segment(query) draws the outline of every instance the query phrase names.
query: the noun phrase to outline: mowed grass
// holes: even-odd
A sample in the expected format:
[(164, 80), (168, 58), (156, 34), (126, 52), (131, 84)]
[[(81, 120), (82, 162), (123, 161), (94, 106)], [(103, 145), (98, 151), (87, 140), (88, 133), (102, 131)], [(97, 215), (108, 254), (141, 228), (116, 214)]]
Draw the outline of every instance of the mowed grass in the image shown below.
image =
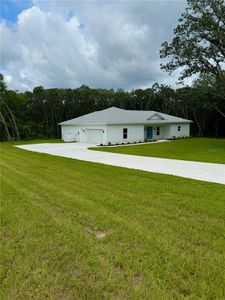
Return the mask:
[(225, 139), (205, 138), (189, 138), (187, 139), (183, 139), (171, 141), (163, 143), (149, 144), (141, 144), (129, 146), (108, 147), (104, 147), (92, 148), (91, 149), (100, 151), (104, 151), (117, 153), (138, 155), (145, 156), (176, 159), (183, 160), (197, 161), (217, 163), (225, 164)]
[(164, 299), (225, 299), (225, 186), (171, 176), (144, 172), (79, 161), (31, 152), (16, 148), (4, 142), (1, 146), (1, 199), (2, 205), (1, 228), (1, 259), (2, 263), (1, 276), (1, 299)]

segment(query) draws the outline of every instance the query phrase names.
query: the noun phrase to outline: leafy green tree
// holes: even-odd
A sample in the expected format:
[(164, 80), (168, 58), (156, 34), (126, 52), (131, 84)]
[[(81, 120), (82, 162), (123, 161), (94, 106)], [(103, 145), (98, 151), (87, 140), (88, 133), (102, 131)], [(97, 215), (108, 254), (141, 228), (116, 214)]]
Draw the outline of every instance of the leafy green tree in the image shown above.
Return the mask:
[(18, 95), (15, 92), (6, 90), (8, 89), (4, 81), (4, 78), (2, 74), (0, 74), (0, 122), (3, 126), (5, 130), (5, 132), (9, 141), (13, 139), (15, 139), (19, 140), (20, 138), (19, 130), (17, 124), (16, 119), (12, 110), (8, 102), (10, 92), (16, 94), (14, 95)]
[(4, 115), (4, 102), (3, 98), (6, 91), (7, 91), (7, 87), (4, 80), (4, 77), (1, 73), (0, 76), (0, 123), (1, 135), (1, 139), (4, 139), (4, 135), (3, 131), (1, 127), (3, 127), (5, 131), (8, 140), (9, 142), (12, 138), (9, 130), (8, 127), (7, 121)]
[(169, 86), (157, 83), (154, 83), (152, 87), (154, 93), (155, 101), (155, 106), (154, 110), (163, 112), (164, 113), (169, 114), (173, 114), (177, 115), (178, 113), (178, 111), (176, 109), (176, 104), (175, 91)]
[[(224, 70), (225, 62), (225, 4), (224, 0), (187, 0), (188, 5), (184, 13), (180, 17), (178, 26), (174, 29), (174, 36), (171, 43), (164, 42), (160, 51), (161, 58), (170, 58), (170, 60), (163, 64), (161, 64), (161, 68), (170, 73), (179, 68), (182, 69), (180, 77), (180, 81), (194, 74), (209, 74), (214, 77), (217, 85), (217, 95), (225, 101), (225, 74)], [(225, 113), (221, 111), (220, 112), (225, 118)]]
[[(223, 101), (221, 97), (217, 94), (217, 87), (218, 89), (217, 83), (215, 77), (209, 74), (205, 74), (200, 77), (193, 82), (192, 88), (195, 92), (195, 95), (197, 92), (197, 97), (196, 101), (199, 102), (199, 107), (208, 111), (209, 112), (211, 112), (210, 117), (207, 121), (212, 120), (214, 115), (214, 120), (213, 124), (215, 136), (218, 136), (219, 124), (220, 117), (223, 116), (224, 118), (223, 111), (225, 112), (225, 101)], [(202, 116), (203, 115), (207, 113), (202, 112)]]
[(4, 77), (1, 73), (0, 76), (0, 95), (2, 95), (7, 89), (7, 88), (6, 84), (4, 80)]

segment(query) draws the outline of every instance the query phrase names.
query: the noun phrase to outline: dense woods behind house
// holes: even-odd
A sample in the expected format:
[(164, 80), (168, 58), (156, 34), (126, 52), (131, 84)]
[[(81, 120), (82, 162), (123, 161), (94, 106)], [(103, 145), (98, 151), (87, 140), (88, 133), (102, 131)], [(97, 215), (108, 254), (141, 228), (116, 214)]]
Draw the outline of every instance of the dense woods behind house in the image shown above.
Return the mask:
[(114, 106), (125, 109), (138, 110), (153, 110), (193, 120), (194, 122), (191, 129), (192, 136), (206, 136), (225, 137), (225, 119), (220, 112), (225, 111), (224, 103), (221, 98), (216, 96), (215, 89), (215, 83), (211, 82), (209, 76), (195, 81), (192, 87), (180, 87), (176, 89), (156, 83), (152, 86), (146, 89), (138, 89), (127, 92), (121, 89), (117, 90), (97, 89), (90, 88), (84, 85), (78, 88), (72, 89), (46, 89), (39, 87), (34, 88), (32, 92), (29, 91), (21, 93), (7, 89), (1, 76), (1, 97), (0, 116), (1, 120), (0, 125), (1, 141), (6, 140), (31, 139), (42, 138), (60, 138), (60, 131), (59, 122), (92, 112)]

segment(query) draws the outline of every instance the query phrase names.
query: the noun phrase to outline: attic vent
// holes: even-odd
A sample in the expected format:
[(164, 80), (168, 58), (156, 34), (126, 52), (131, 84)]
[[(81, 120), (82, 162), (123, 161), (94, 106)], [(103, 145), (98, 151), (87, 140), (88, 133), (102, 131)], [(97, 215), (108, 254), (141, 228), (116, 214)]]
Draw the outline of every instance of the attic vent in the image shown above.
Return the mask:
[(164, 118), (160, 115), (156, 113), (154, 114), (150, 117), (146, 120), (164, 120)]

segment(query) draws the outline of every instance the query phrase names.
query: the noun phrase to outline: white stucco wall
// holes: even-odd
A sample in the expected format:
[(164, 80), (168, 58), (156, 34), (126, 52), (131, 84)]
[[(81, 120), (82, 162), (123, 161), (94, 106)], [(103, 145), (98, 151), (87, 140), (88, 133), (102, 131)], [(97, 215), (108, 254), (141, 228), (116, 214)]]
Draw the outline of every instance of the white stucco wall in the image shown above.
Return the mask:
[[(171, 124), (170, 127), (170, 138), (175, 136), (176, 137), (189, 137), (190, 135), (190, 123), (186, 123), (188, 124)], [(181, 126), (180, 131), (178, 131), (178, 126)]]
[[(168, 125), (156, 125), (151, 127), (153, 127), (153, 137), (154, 141), (156, 138), (156, 140), (161, 139), (166, 139), (168, 135)], [(159, 135), (157, 135), (157, 127), (159, 127), (160, 128)]]
[(79, 141), (80, 139), (78, 132), (79, 132), (79, 127), (77, 126), (61, 126), (62, 140), (63, 140), (67, 142), (75, 141)]
[[(67, 142), (75, 141), (79, 142), (90, 143), (88, 139), (88, 135), (87, 130), (101, 130), (102, 134), (102, 144), (107, 145), (109, 143), (113, 144), (129, 143), (137, 142), (145, 140), (146, 132), (145, 130), (146, 126), (142, 125), (130, 125), (98, 125), (94, 126), (90, 125), (78, 126), (61, 126), (62, 130), (62, 139)], [(172, 124), (158, 125), (148, 126), (153, 128), (153, 134), (152, 139), (166, 139), (174, 137), (188, 137), (190, 134), (190, 123), (186, 124)], [(127, 139), (123, 139), (123, 128), (127, 128), (128, 132)], [(160, 127), (160, 133), (161, 134), (157, 135), (157, 127)], [(179, 132), (178, 130), (178, 126), (181, 126)]]
[[(117, 143), (121, 144), (122, 143), (126, 143), (130, 142), (131, 143), (135, 142), (144, 141), (144, 125), (129, 125), (123, 124), (125, 125), (107, 125), (107, 137), (108, 143), (116, 144)], [(127, 139), (123, 139), (123, 128), (127, 128), (128, 132), (127, 137)]]
[[(157, 125), (153, 126), (153, 139), (166, 139), (174, 137), (178, 138), (179, 137), (189, 137), (190, 135), (190, 123), (184, 124), (180, 123), (182, 124), (173, 124)], [(155, 134), (157, 133), (157, 127), (160, 127), (160, 133), (159, 135)], [(180, 126), (180, 131), (178, 131), (178, 126)]]

